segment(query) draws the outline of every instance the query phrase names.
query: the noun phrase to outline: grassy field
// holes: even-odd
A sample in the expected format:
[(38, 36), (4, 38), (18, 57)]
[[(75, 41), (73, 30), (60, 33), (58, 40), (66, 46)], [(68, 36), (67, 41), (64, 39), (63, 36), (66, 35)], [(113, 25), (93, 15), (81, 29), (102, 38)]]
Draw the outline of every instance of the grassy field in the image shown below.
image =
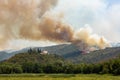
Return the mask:
[(2, 74), (1, 76), (0, 74), (0, 80), (120, 80), (120, 76), (105, 75), (101, 75), (91, 74), (90, 75), (86, 74), (87, 75), (83, 74), (76, 74), (78, 75), (72, 74), (9, 74), (11, 75), (7, 74), (9, 75)]

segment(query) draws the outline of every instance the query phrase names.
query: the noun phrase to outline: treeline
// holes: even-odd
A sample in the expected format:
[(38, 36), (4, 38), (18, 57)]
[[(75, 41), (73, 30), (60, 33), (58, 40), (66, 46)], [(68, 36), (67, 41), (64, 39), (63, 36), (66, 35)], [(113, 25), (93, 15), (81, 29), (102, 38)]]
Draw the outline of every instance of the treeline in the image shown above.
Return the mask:
[(22, 73), (59, 73), (74, 74), (79, 74), (77, 73), (81, 74), (79, 73), (84, 74), (94, 74), (92, 73), (101, 74), (109, 74), (120, 75), (120, 58), (116, 59), (114, 59), (107, 62), (96, 64), (83, 64), (85, 63), (79, 64), (68, 63), (60, 61), (59, 61), (52, 63), (47, 64), (43, 64), (31, 62), (25, 62), (21, 64), (17, 64), (4, 62), (0, 64), (0, 74), (7, 74)]

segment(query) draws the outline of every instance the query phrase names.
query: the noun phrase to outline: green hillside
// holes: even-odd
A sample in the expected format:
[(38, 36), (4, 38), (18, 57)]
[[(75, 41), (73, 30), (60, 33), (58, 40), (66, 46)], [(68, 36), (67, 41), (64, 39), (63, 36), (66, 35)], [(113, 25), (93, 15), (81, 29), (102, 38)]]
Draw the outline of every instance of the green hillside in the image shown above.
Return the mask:
[[(1, 62), (0, 65), (0, 74), (5, 74), (22, 73), (61, 73), (78, 74), (76, 73), (89, 74), (93, 73), (102, 74), (109, 74), (107, 73), (118, 75), (120, 74), (120, 56), (119, 58), (120, 52), (119, 54), (120, 48), (106, 48), (108, 49), (94, 51), (90, 53), (86, 54), (81, 54), (73, 56), (71, 56), (71, 55), (63, 59), (62, 57), (55, 54), (49, 54), (51, 53), (46, 54), (42, 54), (35, 51), (35, 52), (22, 53), (18, 54), (17, 54), (9, 59)], [(116, 59), (113, 59), (114, 58)], [(76, 63), (78, 64), (75, 64)], [(91, 63), (93, 64), (90, 64)]]
[(57, 55), (53, 54), (49, 54), (43, 55), (39, 53), (19, 53), (21, 54), (17, 54), (9, 59), (4, 61), (4, 62), (17, 64), (30, 63), (38, 63), (43, 65), (44, 64), (49, 64), (57, 62), (64, 62), (64, 59), (61, 57)]
[(9, 53), (5, 51), (1, 51), (0, 54), (0, 61), (2, 61), (8, 59), (12, 57), (16, 54), (25, 53), (27, 53), (30, 48), (33, 50), (37, 50), (36, 51), (39, 49), (48, 51), (50, 54), (56, 54), (61, 56), (65, 58), (71, 56), (75, 56), (81, 54), (81, 52), (75, 45), (69, 44), (63, 44), (59, 45), (45, 47), (32, 47), (26, 48), (16, 51), (9, 52)]
[(28, 57), (32, 60), (34, 60), (34, 62), (38, 62), (40, 59), (41, 63), (43, 63), (42, 60), (42, 58), (40, 58), (41, 55), (39, 54), (34, 54), (34, 53), (33, 51), (33, 54), (28, 54), (28, 50), (31, 48), (34, 51), (35, 49), (36, 53), (38, 49), (40, 49), (44, 51), (45, 50), (46, 52), (47, 50), (50, 55), (48, 55), (44, 56), (45, 57), (41, 56), (44, 58), (47, 58), (47, 57), (48, 56), (48, 59), (48, 60), (44, 60), (47, 62), (51, 61), (50, 59), (49, 61), (49, 56), (50, 57), (54, 59), (53, 62), (54, 60), (57, 61), (51, 56), (55, 54), (60, 56), (64, 58), (64, 59), (68, 61), (72, 61), (74, 63), (97, 63), (106, 61), (111, 59), (116, 58), (119, 56), (120, 56), (120, 47), (114, 47), (98, 50), (88, 53), (84, 54), (83, 55), (82, 51), (79, 50), (79, 48), (72, 44), (62, 44), (60, 45), (51, 46), (45, 47), (35, 47), (25, 48), (11, 53), (7, 53), (4, 51), (0, 53), (0, 61), (6, 60), (10, 59), (8, 60), (12, 60), (14, 58), (19, 55), (17, 55), (14, 57), (13, 57), (15, 54), (20, 54), (19, 57), (17, 57), (17, 61), (19, 61), (19, 58), (23, 58), (24, 61), (22, 62), (27, 61), (25, 60), (29, 58)]
[(55, 54), (62, 56), (65, 60), (72, 61), (74, 63), (97, 63), (106, 61), (111, 59), (116, 58), (119, 56), (120, 56), (120, 47), (113, 47), (109, 48), (111, 47), (108, 48), (99, 50), (93, 51), (89, 53), (83, 54), (82, 51), (79, 50), (79, 48), (72, 44), (61, 44), (63, 45), (51, 46), (42, 48), (43, 50), (47, 50), (51, 55), (52, 53)]
[[(43, 55), (32, 53), (33, 54), (26, 53), (28, 52), (20, 54), (13, 57), (8, 60), (15, 62), (16, 59), (16, 61), (20, 61), (22, 62), (27, 61), (31, 61), (31, 60), (35, 62), (39, 62), (40, 61), (42, 63), (51, 62), (55, 60), (56, 62), (59, 59), (57, 55), (61, 56), (62, 57), (66, 60), (68, 61), (72, 61), (74, 63), (98, 63), (106, 61), (111, 59), (116, 58), (120, 56), (120, 47), (116, 47), (103, 49), (90, 52), (90, 53), (83, 54), (82, 51), (81, 51), (75, 46), (71, 44), (70, 45), (66, 44), (61, 45), (53, 46), (41, 48), (39, 49), (45, 50), (49, 52), (49, 55)], [(23, 60), (21, 61), (21, 57)], [(38, 48), (33, 48), (36, 49)], [(55, 56), (56, 53), (56, 58)], [(15, 59), (15, 60), (11, 60), (14, 59)]]
[(72, 56), (81, 54), (81, 51), (78, 49), (79, 48), (72, 44), (63, 44), (59, 45), (46, 47), (41, 48), (44, 50), (47, 50), (51, 55), (52, 53), (55, 54), (59, 55), (65, 58), (68, 56)]
[(81, 54), (77, 56), (71, 57), (73, 56), (70, 57), (65, 58), (68, 60), (71, 60), (75, 63), (98, 63), (107, 61), (111, 59), (116, 58), (120, 56), (120, 47), (115, 47), (117, 48), (108, 48), (100, 50), (98, 50), (85, 54)]

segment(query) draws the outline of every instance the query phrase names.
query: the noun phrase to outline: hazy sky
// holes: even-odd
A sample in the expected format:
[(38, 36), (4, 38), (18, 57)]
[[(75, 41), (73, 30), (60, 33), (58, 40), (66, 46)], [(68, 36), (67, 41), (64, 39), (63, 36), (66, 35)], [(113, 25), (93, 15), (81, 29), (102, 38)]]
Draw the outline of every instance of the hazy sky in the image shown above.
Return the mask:
[(76, 0), (72, 1), (68, 0), (59, 0), (58, 6), (55, 9), (55, 11), (59, 13), (60, 12), (64, 13), (64, 17), (66, 22), (72, 25), (74, 28), (79, 29), (80, 27), (84, 27), (86, 24), (90, 26), (93, 30), (94, 33), (101, 35), (108, 39), (109, 41), (116, 42), (116, 41), (119, 42), (120, 40), (120, 35), (119, 37), (120, 31), (120, 21), (119, 23), (120, 19), (120, 0)]
[[(99, 38), (102, 37), (108, 42), (120, 42), (120, 35), (119, 37), (120, 31), (120, 0), (58, 0), (58, 2), (57, 4), (57, 0), (11, 0), (12, 1), (6, 0), (0, 0), (0, 5), (3, 7), (0, 7), (2, 9), (0, 13), (2, 14), (0, 20), (2, 21), (0, 27), (0, 40), (4, 47), (0, 47), (0, 49), (6, 48), (5, 49), (17, 48), (21, 47), (20, 48), (32, 46), (42, 46), (53, 45), (58, 44), (51, 41), (41, 41), (41, 38), (39, 41), (33, 40), (35, 39), (31, 38), (33, 41), (29, 41), (28, 38), (27, 39), (25, 35), (21, 40), (21, 36), (20, 33), (21, 27), (27, 31), (22, 31), (27, 33), (31, 32), (27, 30), (29, 26), (32, 27), (31, 30), (36, 36), (36, 34), (39, 35), (36, 30), (38, 26), (34, 27), (36, 23), (40, 23), (41, 19), (41, 15), (43, 18), (48, 12), (50, 17), (52, 14), (53, 21), (55, 16), (55, 21), (57, 21), (57, 19), (61, 21), (63, 19), (61, 18), (57, 18), (56, 20), (56, 16), (61, 13), (64, 15), (63, 20), (66, 24), (70, 24), (73, 28), (80, 31), (79, 29), (91, 29), (90, 30), (91, 33), (93, 30), (92, 36)], [(5, 7), (4, 6), (3, 4), (10, 4)], [(8, 27), (7, 22), (11, 24)], [(54, 4), (50, 3), (52, 2), (56, 2)], [(5, 33), (5, 31), (9, 32), (10, 33)], [(10, 38), (12, 39), (5, 39), (7, 38), (11, 37)], [(21, 14), (16, 14), (16, 12), (19, 13)], [(26, 22), (23, 21), (24, 18)], [(23, 26), (21, 26), (22, 24), (23, 22)], [(42, 2), (40, 3), (39, 1), (40, 1)], [(27, 14), (28, 12), (29, 14), (29, 15)], [(5, 19), (6, 21), (6, 22), (4, 21)], [(12, 10), (10, 9), (13, 8)], [(5, 9), (5, 14), (4, 12)], [(7, 25), (6, 27), (4, 26)], [(40, 16), (40, 20), (39, 18)], [(25, 28), (24, 26), (25, 24)]]

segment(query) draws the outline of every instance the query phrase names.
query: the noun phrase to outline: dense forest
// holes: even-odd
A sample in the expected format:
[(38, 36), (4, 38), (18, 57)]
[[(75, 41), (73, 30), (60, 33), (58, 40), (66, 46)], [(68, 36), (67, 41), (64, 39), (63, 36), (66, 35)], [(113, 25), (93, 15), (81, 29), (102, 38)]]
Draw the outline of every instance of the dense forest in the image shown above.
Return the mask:
[(99, 74), (109, 74), (120, 75), (120, 57), (113, 59), (110, 60), (105, 62), (91, 64), (90, 62), (90, 64), (82, 63), (76, 64), (70, 61), (67, 61), (62, 58), (62, 57), (55, 54), (45, 54), (45, 55), (38, 53), (33, 52), (31, 53), (24, 53), (18, 54), (7, 60), (1, 62), (0, 65), (0, 74), (6, 74), (23, 73), (58, 73), (75, 74), (79, 74), (77, 73), (86, 74), (90, 74), (94, 73)]

